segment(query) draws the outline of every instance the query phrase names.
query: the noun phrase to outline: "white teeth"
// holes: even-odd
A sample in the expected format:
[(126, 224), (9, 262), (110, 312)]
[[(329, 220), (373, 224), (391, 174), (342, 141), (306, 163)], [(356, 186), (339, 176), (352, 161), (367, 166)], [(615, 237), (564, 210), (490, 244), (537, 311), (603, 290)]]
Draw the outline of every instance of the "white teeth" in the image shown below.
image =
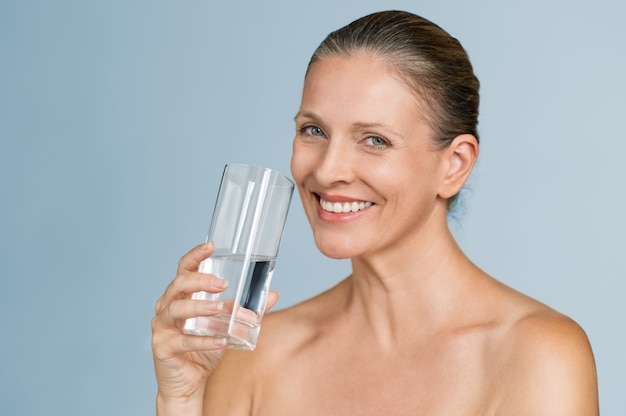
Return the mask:
[(373, 203), (369, 201), (365, 202), (356, 202), (358, 201), (341, 203), (337, 202), (330, 202), (320, 198), (320, 204), (322, 208), (326, 211), (337, 213), (341, 213), (356, 212), (364, 209), (372, 205)]

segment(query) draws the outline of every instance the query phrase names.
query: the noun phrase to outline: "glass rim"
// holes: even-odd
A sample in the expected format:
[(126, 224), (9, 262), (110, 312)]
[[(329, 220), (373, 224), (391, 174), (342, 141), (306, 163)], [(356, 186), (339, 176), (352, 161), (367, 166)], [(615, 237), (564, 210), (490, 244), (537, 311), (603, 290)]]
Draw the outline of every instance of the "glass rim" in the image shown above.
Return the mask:
[(224, 167), (224, 171), (231, 167), (242, 167), (257, 169), (263, 171), (269, 171), (275, 174), (279, 177), (287, 181), (288, 185), (295, 187), (295, 182), (280, 171), (276, 169), (261, 165), (257, 164), (245, 163), (235, 162), (233, 163), (227, 163)]

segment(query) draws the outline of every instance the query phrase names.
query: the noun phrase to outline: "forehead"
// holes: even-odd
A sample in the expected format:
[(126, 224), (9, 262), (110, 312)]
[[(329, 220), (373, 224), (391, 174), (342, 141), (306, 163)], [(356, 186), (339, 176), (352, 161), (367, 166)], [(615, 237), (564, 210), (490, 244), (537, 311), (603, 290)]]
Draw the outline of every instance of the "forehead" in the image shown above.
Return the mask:
[(406, 122), (410, 120), (425, 121), (422, 103), (413, 89), (398, 74), (397, 70), (378, 56), (366, 53), (359, 53), (348, 56), (342, 55), (331, 55), (318, 60), (310, 67), (305, 80), (300, 112), (313, 112), (328, 118), (353, 118), (362, 121)]
[[(311, 65), (307, 73), (305, 80), (305, 88), (312, 84), (317, 85), (324, 82), (335, 83), (335, 87), (341, 87), (357, 89), (364, 87), (366, 83), (373, 84), (373, 81), (380, 82), (384, 80), (404, 83), (392, 66), (376, 55), (369, 53), (359, 52), (348, 55), (333, 54), (320, 59)], [(408, 84), (403, 86), (408, 89)]]

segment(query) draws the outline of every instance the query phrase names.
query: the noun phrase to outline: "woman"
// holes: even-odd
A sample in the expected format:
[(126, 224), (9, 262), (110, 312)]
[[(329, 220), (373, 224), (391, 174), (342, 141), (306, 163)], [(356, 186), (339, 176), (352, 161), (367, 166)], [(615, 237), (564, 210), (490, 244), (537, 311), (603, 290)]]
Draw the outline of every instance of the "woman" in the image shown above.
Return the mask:
[[(586, 335), (574, 321), (502, 284), (475, 266), (462, 252), (448, 229), (446, 218), (451, 204), (468, 178), (478, 155), (478, 84), (467, 55), (457, 40), (429, 21), (409, 13), (392, 11), (368, 15), (329, 35), (314, 53), (306, 74), (300, 109), (295, 118), (296, 128), (291, 169), (319, 250), (331, 258), (351, 258), (353, 273), (336, 286), (309, 301), (266, 316), (255, 352), (223, 350), (223, 340), (182, 334), (181, 324), (187, 317), (215, 314), (219, 304), (189, 300), (189, 293), (201, 290), (219, 293), (224, 284), (218, 277), (197, 273), (198, 264), (211, 254), (211, 244), (198, 246), (181, 259), (178, 274), (157, 304), (153, 327), (153, 345), (158, 385), (157, 407), (160, 415), (321, 415), (593, 415), (599, 413), (594, 359)], [(273, 307), (278, 296), (273, 292), (268, 304)]]

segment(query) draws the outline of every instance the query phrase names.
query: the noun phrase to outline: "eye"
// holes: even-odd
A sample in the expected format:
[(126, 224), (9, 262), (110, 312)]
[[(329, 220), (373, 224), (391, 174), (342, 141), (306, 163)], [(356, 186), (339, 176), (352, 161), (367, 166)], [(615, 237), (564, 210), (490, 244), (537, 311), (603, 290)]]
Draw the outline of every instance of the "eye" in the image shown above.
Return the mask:
[(302, 129), (302, 131), (306, 134), (313, 136), (322, 137), (324, 136), (324, 133), (321, 128), (320, 128), (316, 126), (307, 126)]
[(374, 136), (368, 136), (364, 141), (367, 145), (376, 148), (386, 147), (390, 144), (384, 139), (380, 137)]

